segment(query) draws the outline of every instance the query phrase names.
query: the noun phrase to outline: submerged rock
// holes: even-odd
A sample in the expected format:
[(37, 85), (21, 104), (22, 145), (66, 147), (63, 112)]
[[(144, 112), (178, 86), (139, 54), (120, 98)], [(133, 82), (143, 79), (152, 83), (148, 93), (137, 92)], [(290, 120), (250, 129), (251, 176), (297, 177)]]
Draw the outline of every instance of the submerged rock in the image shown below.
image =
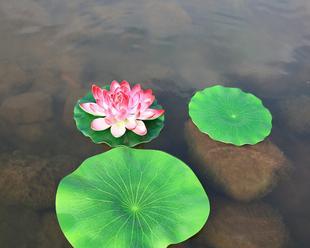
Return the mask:
[(289, 239), (288, 232), (282, 220), (282, 217), (270, 206), (264, 203), (258, 203), (244, 204), (216, 198), (213, 204), (213, 211), (206, 225), (199, 235), (199, 241), (197, 241), (200, 245), (204, 244), (214, 248), (277, 248), (285, 248)]
[(28, 88), (31, 84), (27, 74), (20, 66), (14, 63), (6, 62), (2, 63), (0, 63), (0, 97), (3, 98), (11, 94), (15, 94)]
[(85, 96), (87, 92), (87, 90), (81, 88), (77, 88), (70, 92), (68, 94), (65, 99), (65, 102), (63, 112), (63, 122), (65, 126), (66, 127), (72, 130), (76, 130), (76, 127), (75, 122), (73, 118), (73, 115), (74, 107), (78, 100)]
[(36, 247), (36, 234), (39, 230), (39, 225), (40, 221), (39, 216), (37, 213), (30, 209), (18, 206), (19, 207), (8, 207), (0, 206), (0, 247), (7, 248), (15, 247), (22, 248), (32, 248)]
[(0, 185), (1, 190), (0, 195), (2, 201), (9, 205), (21, 205), (19, 204), (30, 206), (36, 208), (46, 208), (53, 205), (53, 198), (56, 186), (56, 184), (51, 174), (46, 169), (47, 161), (34, 157), (28, 156), (24, 158), (15, 158), (13, 157), (5, 159), (1, 158)]
[(215, 141), (211, 139), (208, 135), (201, 133), (195, 125), (191, 121), (187, 121), (185, 128), (185, 133), (192, 157), (205, 174), (209, 182), (217, 189), (219, 189), (234, 199), (242, 201), (250, 201), (261, 197), (268, 193), (278, 181), (281, 175), (288, 167), (286, 158), (276, 145), (267, 140), (252, 146), (245, 146), (239, 147)]
[(11, 124), (24, 124), (38, 122), (46, 121), (52, 117), (52, 100), (50, 96), (44, 93), (38, 92), (32, 92), (30, 93), (24, 93), (14, 96), (9, 97), (3, 102), (0, 108), (0, 115), (3, 119)]
[[(53, 118), (53, 100), (51, 96), (45, 93), (37, 92), (30, 92), (28, 93), (24, 93), (14, 96), (9, 97), (3, 101), (0, 107), (0, 128), (0, 137), (7, 141), (12, 145), (14, 149), (23, 150), (30, 153), (38, 152), (40, 154), (45, 151), (53, 149), (53, 146), (49, 145), (54, 142), (55, 138), (59, 135), (61, 128), (57, 127), (57, 118)], [(46, 149), (47, 145), (51, 148)]]
[(8, 205), (22, 205), (32, 207), (36, 209), (51, 208), (54, 204), (55, 194), (58, 183), (61, 178), (72, 170), (76, 166), (72, 158), (64, 156), (57, 156), (49, 159), (32, 156), (13, 153), (14, 154), (4, 154), (0, 156), (0, 197), (3, 204)]
[(51, 68), (47, 68), (43, 66), (41, 67), (36, 70), (33, 76), (32, 82), (33, 82), (31, 87), (28, 91), (39, 92), (43, 92), (47, 94), (52, 96), (57, 97), (59, 94), (64, 88), (64, 86), (59, 75), (59, 72)]
[(186, 10), (179, 4), (175, 2), (165, 1), (150, 1), (145, 3), (142, 7), (142, 14), (145, 15), (144, 21), (144, 25), (146, 25), (151, 34), (155, 36), (165, 37), (174, 36), (179, 34), (183, 34), (186, 30), (190, 28), (192, 20), (191, 17)]
[(15, 149), (25, 149), (27, 150), (31, 147), (33, 151), (38, 147), (42, 147), (47, 146), (43, 143), (49, 143), (51, 136), (54, 136), (58, 130), (55, 126), (56, 118), (53, 118), (53, 101), (51, 96), (45, 93), (39, 92), (31, 92), (27, 93), (23, 93), (18, 95), (11, 96), (5, 99), (0, 106), (0, 112), (1, 126), (6, 127), (0, 129), (0, 135), (14, 145)]
[[(7, 129), (8, 123), (4, 121), (4, 128), (0, 129), (0, 135), (12, 146), (11, 150), (20, 150), (24, 152), (24, 153), (33, 154), (41, 156), (48, 156), (62, 153), (67, 150), (66, 144), (70, 141), (70, 137), (65, 137), (65, 133), (63, 129), (59, 126), (56, 120), (47, 120), (49, 121), (38, 122), (26, 124), (21, 124), (15, 125), (11, 124), (9, 129)], [(1, 121), (0, 126), (1, 128)]]
[(287, 99), (280, 101), (279, 102), (278, 106), (280, 114), (281, 122), (282, 123), (293, 131), (299, 133), (310, 133), (310, 97), (305, 95), (301, 96)]
[(38, 246), (36, 247), (49, 248), (69, 248), (71, 247), (61, 231), (61, 230), (58, 223), (56, 215), (53, 213), (47, 213), (43, 215), (41, 225), (40, 231), (38, 234), (38, 239), (37, 237)]
[(18, 142), (20, 142), (20, 140), (27, 142), (34, 143), (32, 142), (37, 142), (40, 140), (41, 140), (45, 133), (44, 123), (32, 123), (30, 124), (24, 124), (18, 125), (14, 131), (16, 136), (18, 137)]

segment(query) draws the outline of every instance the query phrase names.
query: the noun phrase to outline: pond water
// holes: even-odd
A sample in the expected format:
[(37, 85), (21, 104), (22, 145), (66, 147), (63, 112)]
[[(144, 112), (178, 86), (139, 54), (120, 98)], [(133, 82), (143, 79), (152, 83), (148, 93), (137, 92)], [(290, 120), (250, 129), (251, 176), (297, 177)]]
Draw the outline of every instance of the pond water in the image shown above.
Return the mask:
[[(54, 213), (54, 196), (58, 181), (75, 168), (86, 158), (104, 151), (103, 146), (93, 144), (75, 128), (72, 118), (73, 105), (89, 88), (92, 82), (107, 83), (114, 79), (140, 83), (145, 87), (151, 87), (166, 110), (165, 128), (158, 138), (143, 147), (163, 150), (180, 158), (192, 167), (204, 185), (211, 200), (211, 216), (203, 231), (184, 244), (184, 247), (226, 248), (287, 247), (305, 248), (310, 247), (310, 73), (310, 2), (306, 0), (190, 0), (130, 0), (74, 0), (9, 0), (0, 0), (0, 140), (0, 248), (70, 247), (60, 232)], [(194, 92), (214, 84), (239, 87), (260, 97), (273, 114), (273, 129), (270, 138), (258, 146), (241, 149), (225, 146), (213, 149), (218, 145), (199, 133), (189, 121), (187, 103)]]

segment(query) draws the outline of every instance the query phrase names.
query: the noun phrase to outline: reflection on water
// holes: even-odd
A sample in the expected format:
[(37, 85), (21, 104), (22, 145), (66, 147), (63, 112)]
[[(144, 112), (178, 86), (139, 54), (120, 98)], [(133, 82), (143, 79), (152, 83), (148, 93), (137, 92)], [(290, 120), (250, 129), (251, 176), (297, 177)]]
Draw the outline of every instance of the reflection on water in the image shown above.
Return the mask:
[[(7, 1), (1, 0), (0, 5), (0, 130), (1, 169), (0, 174), (1, 197), (0, 212), (0, 247), (70, 247), (59, 231), (53, 211), (54, 194), (59, 179), (75, 168), (86, 157), (103, 151), (103, 147), (92, 144), (76, 130), (72, 118), (73, 103), (90, 87), (90, 82), (126, 79), (153, 88), (167, 110), (166, 126), (159, 138), (145, 147), (165, 150), (181, 158), (191, 165), (204, 183), (216, 209), (205, 229), (183, 247), (193, 247), (228, 248), (226, 242), (240, 248), (257, 247), (309, 247), (310, 210), (309, 188), (310, 102), (310, 2), (306, 0), (283, 1), (251, 0), (172, 0), (166, 1), (136, 0), (91, 0), (87, 2), (79, 0), (41, 0)], [(274, 128), (270, 141), (277, 153), (264, 152), (253, 162), (258, 176), (250, 170), (252, 158), (242, 160), (234, 153), (234, 158), (229, 164), (230, 149), (223, 148), (223, 157), (227, 158), (213, 163), (214, 154), (207, 159), (211, 166), (220, 165), (213, 170), (216, 183), (206, 180), (203, 169), (195, 160), (183, 133), (187, 118), (187, 103), (194, 90), (216, 83), (241, 87), (261, 97), (274, 115)], [(258, 195), (264, 203), (237, 203), (240, 188), (245, 191), (263, 189)], [(267, 165), (279, 166), (278, 158), (282, 153), (291, 170), (278, 174)], [(248, 173), (243, 174), (232, 170), (238, 168), (238, 161), (249, 163)], [(268, 240), (262, 236), (267, 229), (275, 235)], [(243, 177), (254, 184), (238, 182), (238, 173)], [(223, 195), (228, 195), (226, 208), (221, 206)], [(241, 224), (239, 229), (233, 229), (233, 223)], [(202, 143), (197, 152), (202, 151), (206, 145)], [(228, 184), (232, 191), (220, 187)]]

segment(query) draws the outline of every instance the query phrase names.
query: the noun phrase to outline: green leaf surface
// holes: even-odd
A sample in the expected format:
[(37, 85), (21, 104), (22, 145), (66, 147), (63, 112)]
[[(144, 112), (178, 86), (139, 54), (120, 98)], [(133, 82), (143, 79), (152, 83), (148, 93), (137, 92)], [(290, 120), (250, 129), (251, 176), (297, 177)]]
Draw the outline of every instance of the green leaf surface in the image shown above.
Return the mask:
[[(122, 146), (126, 146), (133, 147), (139, 144), (149, 142), (158, 136), (164, 125), (164, 115), (154, 120), (148, 120), (144, 121), (148, 132), (145, 136), (140, 136), (129, 130), (127, 130), (125, 134), (119, 138), (115, 138), (111, 133), (110, 128), (106, 130), (102, 131), (95, 131), (91, 129), (91, 122), (98, 117), (92, 115), (82, 110), (79, 105), (80, 103), (89, 102), (96, 102), (90, 91), (87, 95), (78, 101), (74, 108), (74, 119), (76, 123), (77, 128), (86, 136), (90, 138), (93, 142), (97, 144), (104, 143), (112, 147)], [(157, 103), (157, 101), (154, 101), (150, 108), (157, 109), (162, 109), (162, 106)], [(108, 89), (108, 86), (104, 87), (104, 88)]]
[(192, 120), (201, 132), (208, 134), (212, 139), (226, 143), (230, 143), (239, 146), (247, 144), (253, 145), (265, 139), (270, 134), (272, 126), (272, 116), (268, 109), (264, 107), (261, 100), (252, 94), (243, 92), (243, 91), (237, 88), (230, 88), (217, 85), (197, 92), (192, 98), (189, 104), (189, 114)]
[(61, 181), (58, 188), (56, 198), (56, 209), (58, 220), (62, 230), (69, 241), (76, 248), (101, 248), (164, 248), (171, 244), (182, 242), (197, 233), (204, 225), (208, 217), (210, 209), (208, 197), (198, 179), (189, 167), (178, 159), (164, 152), (153, 150), (144, 150), (125, 147), (119, 147), (92, 157), (84, 161), (80, 167)]

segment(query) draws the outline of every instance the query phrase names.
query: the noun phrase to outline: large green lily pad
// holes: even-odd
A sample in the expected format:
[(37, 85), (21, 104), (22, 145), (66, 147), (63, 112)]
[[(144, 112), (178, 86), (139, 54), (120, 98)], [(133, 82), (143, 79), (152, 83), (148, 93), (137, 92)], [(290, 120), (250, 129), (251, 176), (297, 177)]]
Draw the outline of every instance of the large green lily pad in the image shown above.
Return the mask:
[(57, 190), (56, 203), (57, 216), (62, 230), (69, 241), (76, 248), (87, 248), (91, 247), (118, 248), (122, 247), (131, 248), (164, 248), (171, 244), (182, 242), (192, 236), (200, 230), (206, 222), (210, 209), (208, 197), (199, 181), (190, 168), (178, 159), (164, 152), (153, 150), (144, 150), (125, 147), (119, 147), (92, 157), (84, 161), (80, 167), (61, 181)]
[[(89, 93), (77, 102), (74, 108), (74, 118), (77, 127), (85, 136), (90, 138), (94, 143), (99, 144), (104, 143), (112, 147), (123, 146), (133, 147), (139, 144), (149, 142), (158, 136), (160, 132), (164, 126), (164, 114), (156, 119), (152, 120), (144, 120), (147, 130), (147, 134), (142, 136), (138, 135), (128, 129), (125, 134), (119, 138), (115, 138), (111, 133), (110, 128), (103, 131), (94, 131), (91, 127), (91, 122), (98, 117), (90, 114), (81, 109), (80, 104), (86, 102), (96, 102), (93, 96), (90, 91)], [(163, 109), (161, 105), (158, 104), (156, 99), (150, 108), (155, 109)], [(109, 85), (103, 88), (109, 89)]]
[(237, 88), (232, 88), (216, 85), (197, 92), (192, 98), (189, 104), (189, 114), (192, 120), (201, 132), (207, 133), (212, 139), (226, 143), (230, 143), (239, 146), (247, 144), (253, 145), (265, 139), (270, 134), (272, 126), (272, 116), (268, 109), (264, 107), (261, 100), (252, 94), (243, 92), (243, 91)]

